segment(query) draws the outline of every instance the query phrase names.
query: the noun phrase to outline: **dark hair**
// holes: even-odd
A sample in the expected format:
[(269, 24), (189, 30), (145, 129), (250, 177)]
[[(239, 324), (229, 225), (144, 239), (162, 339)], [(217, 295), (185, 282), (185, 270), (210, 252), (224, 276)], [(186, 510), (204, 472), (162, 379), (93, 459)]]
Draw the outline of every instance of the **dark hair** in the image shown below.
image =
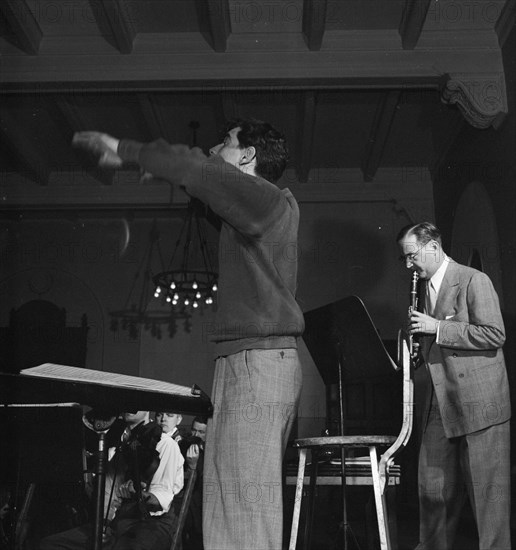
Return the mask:
[(208, 418), (205, 416), (197, 416), (193, 419), (192, 424), (196, 422), (201, 424), (205, 424), (205, 426), (208, 422)]
[(421, 223), (408, 225), (402, 228), (397, 235), (396, 242), (400, 241), (409, 235), (415, 235), (418, 242), (423, 245), (433, 240), (437, 241), (441, 245), (442, 243), (441, 234), (438, 228), (433, 224), (429, 222), (423, 222)]
[(237, 137), (242, 147), (254, 147), (256, 151), (256, 173), (265, 179), (275, 184), (284, 172), (289, 156), (288, 149), (285, 137), (268, 123), (251, 118), (247, 119), (237, 119), (230, 121), (226, 127), (225, 132), (226, 133), (235, 128), (240, 128)]

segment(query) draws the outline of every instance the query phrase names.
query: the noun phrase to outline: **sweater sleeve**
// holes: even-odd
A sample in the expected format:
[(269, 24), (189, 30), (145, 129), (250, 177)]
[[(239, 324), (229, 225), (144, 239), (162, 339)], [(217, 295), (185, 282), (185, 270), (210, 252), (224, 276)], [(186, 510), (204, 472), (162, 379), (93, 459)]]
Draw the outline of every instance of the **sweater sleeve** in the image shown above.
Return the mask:
[(148, 144), (143, 144), (128, 140), (121, 140), (118, 149), (119, 156), (125, 161), (138, 163), (142, 168), (157, 177), (165, 179), (174, 185), (183, 186), (190, 195), (204, 202), (220, 217), (243, 233), (258, 238), (264, 235), (275, 219), (279, 219), (284, 209), (288, 208), (288, 203), (278, 187), (261, 178), (247, 174), (217, 156), (208, 157), (198, 148), (191, 149), (185, 145), (170, 145), (162, 139)]

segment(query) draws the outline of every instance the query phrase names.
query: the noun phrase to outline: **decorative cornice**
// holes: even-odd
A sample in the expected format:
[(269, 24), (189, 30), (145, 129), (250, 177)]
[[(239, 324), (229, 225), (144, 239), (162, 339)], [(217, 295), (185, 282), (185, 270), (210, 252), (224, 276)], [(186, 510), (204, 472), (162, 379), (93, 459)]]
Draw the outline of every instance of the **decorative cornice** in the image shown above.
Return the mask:
[(476, 128), (485, 129), (492, 125), (497, 129), (508, 111), (504, 73), (478, 73), (474, 74), (456, 73), (449, 74), (442, 92), (441, 98), (444, 103), (457, 105), (467, 122)]

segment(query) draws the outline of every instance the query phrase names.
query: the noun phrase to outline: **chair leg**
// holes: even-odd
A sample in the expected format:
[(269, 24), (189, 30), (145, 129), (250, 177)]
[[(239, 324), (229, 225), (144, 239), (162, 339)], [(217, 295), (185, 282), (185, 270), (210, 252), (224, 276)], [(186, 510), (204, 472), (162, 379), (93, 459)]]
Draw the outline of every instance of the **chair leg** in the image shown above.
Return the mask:
[(374, 493), (378, 524), (379, 531), (380, 545), (381, 550), (392, 550), (389, 528), (387, 507), (386, 502), (385, 493), (382, 494), (379, 472), (377, 452), (376, 447), (373, 446), (369, 448)]
[(311, 449), (311, 466), (310, 479), (307, 502), (304, 535), (303, 546), (303, 550), (310, 550), (311, 546), (311, 539), (313, 527), (315, 510), (315, 501), (318, 472), (318, 466), (319, 454), (316, 449)]
[(304, 476), (306, 461), (307, 449), (299, 449), (299, 459), (298, 474), (296, 483), (296, 487), (294, 507), (289, 548), (289, 550), (295, 550), (296, 546), (299, 522), (300, 513), (304, 484)]
[(195, 468), (191, 473), (183, 494), (183, 499), (180, 510), (176, 528), (172, 542), (171, 550), (175, 550), (181, 546), (182, 533), (186, 517), (188, 512), (193, 490), (197, 477), (197, 471)]

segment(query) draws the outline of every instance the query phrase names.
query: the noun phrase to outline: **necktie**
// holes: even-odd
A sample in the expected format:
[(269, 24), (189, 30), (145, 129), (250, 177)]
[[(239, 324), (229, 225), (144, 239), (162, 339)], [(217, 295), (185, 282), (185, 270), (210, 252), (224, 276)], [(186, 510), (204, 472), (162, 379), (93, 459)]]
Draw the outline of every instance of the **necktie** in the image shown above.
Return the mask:
[(121, 439), (122, 443), (124, 444), (128, 443), (131, 438), (131, 430), (128, 428), (126, 428), (123, 433)]
[(426, 305), (427, 315), (433, 315), (435, 309), (437, 294), (432, 282), (428, 280), (427, 286)]

